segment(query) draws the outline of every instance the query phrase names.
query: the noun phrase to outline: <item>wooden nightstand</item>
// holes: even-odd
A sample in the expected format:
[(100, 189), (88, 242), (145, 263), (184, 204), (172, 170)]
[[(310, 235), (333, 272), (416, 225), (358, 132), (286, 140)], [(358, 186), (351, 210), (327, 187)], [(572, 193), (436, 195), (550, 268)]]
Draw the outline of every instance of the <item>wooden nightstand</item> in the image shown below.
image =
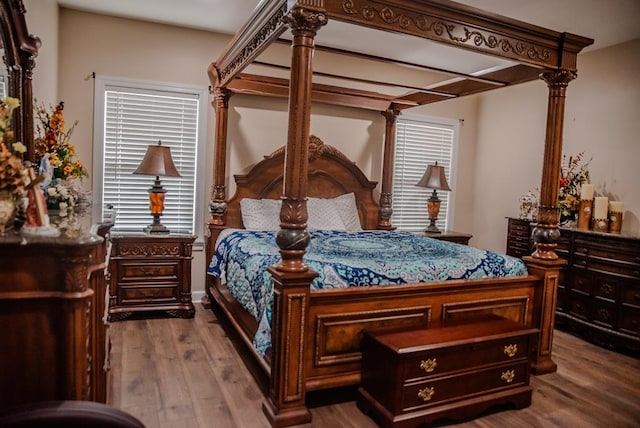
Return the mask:
[(111, 236), (112, 246), (109, 268), (110, 278), (109, 317), (110, 321), (117, 321), (139, 312), (163, 311), (173, 316), (184, 318), (194, 317), (195, 310), (191, 297), (191, 277), (192, 245), (196, 237), (189, 235), (172, 235), (124, 234)]
[(440, 233), (423, 232), (425, 236), (436, 239), (448, 241), (453, 242), (460, 244), (467, 245), (470, 239), (473, 235), (464, 233), (457, 232), (449, 230), (445, 230)]

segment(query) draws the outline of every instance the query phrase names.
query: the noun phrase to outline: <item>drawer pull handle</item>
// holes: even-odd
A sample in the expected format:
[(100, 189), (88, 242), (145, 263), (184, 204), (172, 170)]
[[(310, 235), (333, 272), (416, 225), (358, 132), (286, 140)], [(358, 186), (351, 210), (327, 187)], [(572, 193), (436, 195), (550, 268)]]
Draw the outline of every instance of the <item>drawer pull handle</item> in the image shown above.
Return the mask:
[(640, 277), (640, 271), (636, 270), (634, 271), (633, 272), (633, 276)]
[(509, 357), (513, 357), (516, 355), (517, 351), (517, 344), (509, 344), (511, 345), (506, 345), (504, 348), (504, 354), (505, 354)]
[(141, 271), (144, 275), (149, 276), (153, 276), (158, 274), (159, 270), (160, 269), (154, 268), (156, 269), (147, 269), (141, 268)]
[(420, 368), (426, 372), (429, 373), (434, 371), (437, 365), (436, 357), (432, 359), (422, 360), (420, 364)]
[(505, 381), (506, 383), (510, 383), (514, 380), (515, 374), (514, 370), (508, 370), (504, 372), (502, 372), (501, 376), (501, 380)]
[(426, 387), (423, 389), (419, 390), (418, 395), (419, 399), (420, 397), (424, 402), (431, 400), (435, 392), (434, 387)]

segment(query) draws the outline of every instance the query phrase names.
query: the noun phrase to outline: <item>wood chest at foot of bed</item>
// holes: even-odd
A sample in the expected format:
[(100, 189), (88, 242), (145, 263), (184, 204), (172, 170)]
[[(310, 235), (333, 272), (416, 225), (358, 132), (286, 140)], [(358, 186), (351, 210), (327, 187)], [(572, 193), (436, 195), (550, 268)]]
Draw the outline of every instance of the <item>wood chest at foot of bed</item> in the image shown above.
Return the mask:
[(475, 417), (491, 407), (498, 405), (509, 405), (520, 408), (530, 406), (532, 389), (529, 385), (530, 368), (529, 357), (538, 331), (515, 322), (498, 317), (490, 317), (473, 321), (461, 320), (433, 323), (426, 328), (399, 331), (395, 330), (365, 332), (362, 341), (362, 379), (358, 394), (357, 405), (364, 412), (369, 414), (383, 427), (413, 427), (434, 422), (440, 419), (463, 420)]

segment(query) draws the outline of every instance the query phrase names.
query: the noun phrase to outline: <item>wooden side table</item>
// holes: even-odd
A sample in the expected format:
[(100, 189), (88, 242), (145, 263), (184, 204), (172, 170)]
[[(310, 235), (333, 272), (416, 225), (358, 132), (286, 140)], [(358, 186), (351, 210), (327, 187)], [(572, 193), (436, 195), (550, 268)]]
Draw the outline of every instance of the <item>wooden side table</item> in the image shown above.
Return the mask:
[(441, 240), (453, 242), (464, 245), (468, 245), (469, 241), (473, 235), (471, 234), (462, 233), (449, 230), (446, 230), (439, 233), (423, 232), (425, 236), (436, 239)]
[(191, 297), (191, 277), (192, 245), (196, 237), (191, 235), (121, 234), (123, 235), (112, 235), (112, 249), (109, 267), (110, 277), (109, 318), (111, 322), (121, 320), (135, 313), (163, 311), (175, 317), (190, 318), (194, 316), (195, 310)]

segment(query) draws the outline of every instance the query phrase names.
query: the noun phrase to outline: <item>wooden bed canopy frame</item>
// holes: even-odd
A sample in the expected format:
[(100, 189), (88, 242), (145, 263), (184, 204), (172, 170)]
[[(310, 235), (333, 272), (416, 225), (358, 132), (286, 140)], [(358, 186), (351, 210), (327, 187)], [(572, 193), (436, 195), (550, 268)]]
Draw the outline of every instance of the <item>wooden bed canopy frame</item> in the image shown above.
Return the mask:
[[(548, 373), (556, 370), (551, 354), (557, 285), (560, 270), (564, 263), (555, 252), (559, 236), (557, 204), (566, 88), (576, 76), (577, 54), (592, 43), (591, 39), (567, 33), (561, 33), (444, 0), (263, 0), (209, 70), (215, 98), (216, 122), (213, 188), (211, 197), (207, 259), (211, 260), (216, 238), (226, 227), (241, 227), (238, 204), (242, 197), (281, 197), (280, 229), (276, 236), (282, 260), (269, 269), (274, 281), (272, 344), (270, 359), (260, 361), (269, 377), (269, 393), (263, 409), (274, 427), (310, 422), (311, 416), (305, 404), (305, 391), (356, 383), (359, 378), (352, 363), (349, 372), (326, 374), (308, 361), (314, 358), (320, 364), (317, 349), (328, 345), (307, 336), (320, 336), (318, 323), (324, 316), (318, 302), (334, 300), (336, 296), (310, 293), (309, 286), (317, 274), (304, 265), (303, 257), (310, 238), (307, 229), (307, 196), (335, 197), (335, 188), (327, 184), (311, 187), (312, 173), (326, 171), (324, 166), (309, 168), (318, 144), (309, 136), (311, 103), (316, 102), (380, 111), (386, 118), (383, 167), (379, 203), (369, 201), (363, 189), (376, 185), (368, 182), (353, 186), (366, 199), (358, 198), (360, 214), (367, 213), (365, 228), (391, 229), (393, 160), (396, 118), (404, 109), (539, 79), (544, 80), (548, 87), (547, 120), (538, 219), (533, 235), (536, 250), (525, 260), (530, 274), (525, 279), (488, 281), (492, 293), (475, 295), (476, 300), (524, 296), (525, 300), (515, 318), (540, 329), (538, 343), (531, 360), (534, 373)], [(343, 50), (315, 45), (316, 34), (330, 20), (416, 37), (512, 61), (512, 66), (472, 75), (445, 70), (458, 78), (397, 96), (313, 83), (312, 61), (316, 49), (345, 55)], [(238, 188), (235, 196), (228, 200), (225, 183), (229, 99), (234, 93), (289, 98), (289, 115), (286, 145), (280, 154), (273, 154), (255, 167), (270, 176), (271, 182), (254, 185), (249, 176), (236, 177)], [(241, 73), (272, 43), (284, 41), (278, 38), (289, 29), (291, 33), (290, 79), (253, 75)], [(436, 283), (437, 293), (445, 295), (455, 288), (454, 299), (440, 298), (434, 303), (419, 292), (405, 294), (394, 302), (414, 298), (417, 306), (429, 306), (428, 316), (452, 317), (449, 306), (465, 305), (459, 298), (461, 290), (473, 294), (460, 280), (448, 284)], [(214, 280), (207, 278), (207, 292), (224, 310), (245, 341), (249, 341), (244, 321), (234, 315), (239, 311)], [(392, 298), (388, 291), (373, 291), (380, 297), (359, 301), (351, 310), (375, 311)], [(368, 60), (390, 60), (355, 52), (349, 53)], [(429, 67), (391, 60), (404, 65), (433, 70)]]

